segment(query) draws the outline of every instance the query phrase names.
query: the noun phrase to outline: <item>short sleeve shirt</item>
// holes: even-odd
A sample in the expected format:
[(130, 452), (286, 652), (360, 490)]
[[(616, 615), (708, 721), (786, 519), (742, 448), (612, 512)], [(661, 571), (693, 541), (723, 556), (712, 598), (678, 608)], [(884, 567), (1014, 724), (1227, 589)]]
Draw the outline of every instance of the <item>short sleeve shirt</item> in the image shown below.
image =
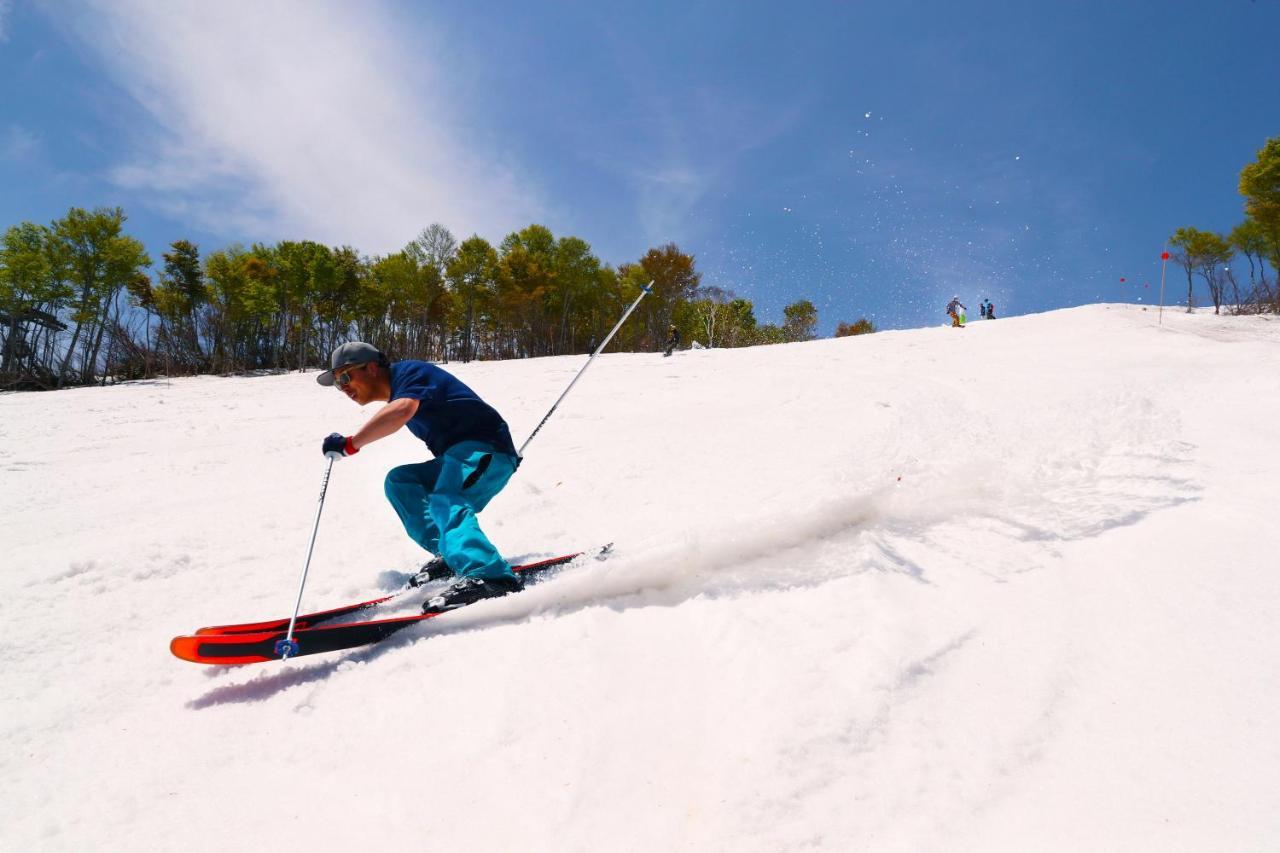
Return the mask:
[(390, 368), (391, 401), (406, 398), (418, 400), (419, 405), (415, 414), (407, 423), (410, 432), (425, 443), (434, 456), (440, 456), (452, 446), (462, 441), (480, 441), (493, 446), (495, 450), (515, 456), (516, 452), (508, 426), (496, 410), (481, 400), (470, 388), (444, 369), (424, 361), (407, 360), (394, 363)]

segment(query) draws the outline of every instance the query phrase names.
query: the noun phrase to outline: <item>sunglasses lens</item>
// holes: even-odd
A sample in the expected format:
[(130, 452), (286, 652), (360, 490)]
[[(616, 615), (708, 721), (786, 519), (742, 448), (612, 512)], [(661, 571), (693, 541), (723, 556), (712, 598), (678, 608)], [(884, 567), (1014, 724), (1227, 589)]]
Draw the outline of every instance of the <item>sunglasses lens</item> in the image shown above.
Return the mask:
[(352, 374), (357, 370), (367, 366), (365, 363), (352, 367), (340, 374), (335, 374), (334, 379), (335, 386), (339, 388), (345, 388), (352, 380)]

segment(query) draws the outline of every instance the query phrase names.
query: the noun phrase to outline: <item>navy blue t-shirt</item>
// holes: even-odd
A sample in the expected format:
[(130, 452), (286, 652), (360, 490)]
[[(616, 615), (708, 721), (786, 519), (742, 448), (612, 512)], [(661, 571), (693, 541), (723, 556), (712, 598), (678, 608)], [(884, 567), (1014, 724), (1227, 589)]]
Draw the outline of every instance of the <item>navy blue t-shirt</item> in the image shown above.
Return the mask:
[(407, 423), (409, 430), (426, 444), (437, 458), (455, 444), (470, 440), (486, 442), (501, 452), (516, 455), (508, 425), (494, 409), (484, 402), (467, 386), (447, 371), (424, 361), (407, 360), (394, 363), (390, 368), (391, 401), (404, 398), (411, 398), (420, 401), (416, 413)]

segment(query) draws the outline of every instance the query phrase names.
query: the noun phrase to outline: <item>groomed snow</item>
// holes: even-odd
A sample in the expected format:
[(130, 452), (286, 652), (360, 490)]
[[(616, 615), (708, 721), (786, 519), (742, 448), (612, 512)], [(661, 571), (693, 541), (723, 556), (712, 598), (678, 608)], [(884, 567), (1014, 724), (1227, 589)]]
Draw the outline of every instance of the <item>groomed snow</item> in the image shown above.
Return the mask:
[[(463, 851), (637, 851), (1276, 850), (1280, 824), (1280, 320), (1169, 311), (1100, 304), (1034, 316), (785, 346), (601, 357), (535, 441), (518, 475), (481, 517), (488, 533), (512, 557), (544, 555), (614, 541), (615, 554), (512, 597), (434, 620), (371, 649), (236, 668), (199, 667), (169, 656), (169, 637), (206, 625), (289, 614), (326, 465), (318, 446), (329, 431), (352, 432), (370, 415), (305, 375), (185, 379), (44, 394), (0, 394), (0, 849), (15, 850), (433, 849)], [(423, 447), (402, 433), (335, 464), (303, 609), (342, 604), (392, 587), (422, 559), (381, 495), (387, 468), (426, 457)], [(450, 366), (507, 417), (520, 442), (585, 360), (576, 357)]]

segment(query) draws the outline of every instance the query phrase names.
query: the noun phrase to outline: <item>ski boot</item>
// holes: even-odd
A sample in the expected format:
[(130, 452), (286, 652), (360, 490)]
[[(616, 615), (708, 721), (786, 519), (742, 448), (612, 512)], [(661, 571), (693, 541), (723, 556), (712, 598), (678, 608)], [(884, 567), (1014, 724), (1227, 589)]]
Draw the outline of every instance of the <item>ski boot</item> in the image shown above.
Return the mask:
[(442, 557), (435, 557), (421, 567), (417, 573), (409, 578), (408, 585), (415, 588), (423, 586), (430, 582), (454, 577), (454, 573), (445, 562)]
[(523, 589), (523, 581), (515, 575), (495, 578), (484, 578), (462, 577), (457, 580), (441, 593), (427, 600), (423, 606), (423, 613), (441, 613), (456, 609), (483, 599), (500, 597)]

